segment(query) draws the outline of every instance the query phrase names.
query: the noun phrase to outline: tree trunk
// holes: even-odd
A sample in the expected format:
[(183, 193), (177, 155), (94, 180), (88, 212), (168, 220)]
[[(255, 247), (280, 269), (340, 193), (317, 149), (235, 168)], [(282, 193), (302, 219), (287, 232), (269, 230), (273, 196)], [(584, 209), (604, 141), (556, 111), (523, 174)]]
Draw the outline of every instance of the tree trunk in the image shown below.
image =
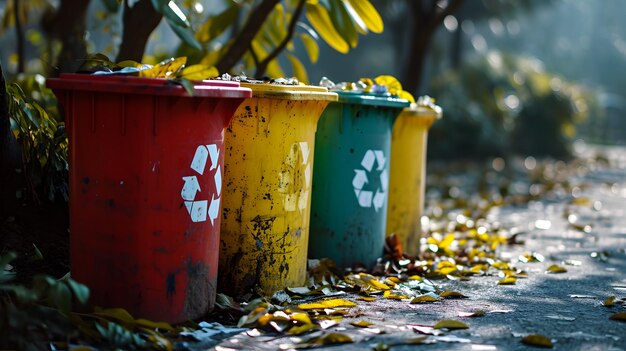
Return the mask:
[(10, 121), (8, 113), (8, 98), (6, 88), (6, 84), (0, 63), (0, 224), (7, 217), (12, 214), (17, 207), (18, 203), (16, 196), (17, 191), (24, 186), (23, 180), (15, 170), (22, 167), (20, 149), (16, 139), (13, 136), (10, 126)]
[(58, 55), (55, 68), (51, 75), (57, 75), (60, 73), (77, 71), (83, 62), (87, 54), (85, 38), (86, 24), (86, 16), (89, 0), (61, 0), (59, 8), (52, 16), (48, 17), (44, 16), (42, 20), (42, 26), (45, 31), (49, 33), (51, 37), (61, 40), (61, 51)]
[(417, 95), (421, 95), (420, 86), (422, 79), (423, 70), (427, 56), (429, 44), (432, 36), (423, 34), (424, 27), (418, 23), (422, 23), (418, 20), (417, 21), (413, 28), (411, 37), (414, 38), (411, 44), (407, 60), (404, 66), (405, 70), (403, 84), (405, 90)]
[(443, 22), (444, 18), (458, 10), (462, 4), (464, 0), (452, 0), (443, 8), (439, 8), (439, 1), (434, 0), (429, 3), (423, 0), (407, 0), (413, 16), (413, 25), (410, 32), (413, 39), (410, 43), (409, 54), (404, 65), (404, 77), (402, 81), (405, 90), (418, 95), (422, 94), (421, 87), (423, 76), (424, 65), (427, 57), (429, 47), (433, 37), (437, 29)]
[(155, 10), (150, 0), (142, 0), (134, 4), (132, 8), (128, 6), (128, 1), (124, 2), (125, 4), (123, 16), (123, 31), (122, 40), (116, 61), (131, 60), (141, 62), (143, 57), (146, 45), (150, 35), (158, 25), (162, 19), (162, 15)]

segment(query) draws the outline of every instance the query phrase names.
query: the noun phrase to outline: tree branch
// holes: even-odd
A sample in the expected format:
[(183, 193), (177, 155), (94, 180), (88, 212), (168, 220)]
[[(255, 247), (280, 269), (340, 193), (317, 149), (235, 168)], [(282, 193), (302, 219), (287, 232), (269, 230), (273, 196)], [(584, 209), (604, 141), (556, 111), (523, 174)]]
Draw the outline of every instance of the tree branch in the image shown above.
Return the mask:
[(410, 37), (414, 39), (410, 44), (408, 58), (404, 65), (404, 78), (402, 81), (403, 85), (407, 91), (415, 93), (420, 93), (419, 89), (422, 82), (423, 74), (423, 70), (431, 40), (436, 30), (447, 16), (458, 10), (465, 0), (452, 0), (446, 8), (439, 12), (424, 11), (421, 1), (411, 0), (407, 0), (416, 19), (412, 27)]
[(226, 73), (242, 58), (252, 41), (275, 6), (281, 0), (263, 0), (263, 2), (251, 12), (242, 30), (236, 38), (234, 43), (229, 48), (216, 65), (216, 67), (220, 73)]
[(278, 46), (265, 58), (258, 64), (256, 69), (255, 76), (258, 77), (264, 75), (268, 65), (274, 59), (283, 51), (292, 38), (295, 31), (296, 24), (303, 10), (304, 5), (307, 0), (300, 0), (296, 9), (290, 21), (287, 34)]

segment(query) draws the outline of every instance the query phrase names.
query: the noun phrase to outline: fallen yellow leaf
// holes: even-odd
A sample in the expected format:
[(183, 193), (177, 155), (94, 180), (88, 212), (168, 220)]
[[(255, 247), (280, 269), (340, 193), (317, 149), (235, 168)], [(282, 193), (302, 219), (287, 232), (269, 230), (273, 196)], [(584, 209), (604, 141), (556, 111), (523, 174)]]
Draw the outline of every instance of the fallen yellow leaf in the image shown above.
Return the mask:
[(572, 200), (571, 202), (573, 205), (582, 206), (587, 206), (591, 205), (591, 201), (589, 198), (585, 197), (580, 197)]
[(305, 344), (327, 345), (334, 344), (352, 343), (353, 339), (349, 336), (344, 334), (336, 333), (330, 333), (325, 335), (313, 338), (306, 341)]
[(499, 270), (509, 270), (511, 269), (508, 263), (500, 261), (496, 261), (492, 263), (491, 266)]
[(288, 331), (288, 333), (292, 335), (300, 335), (305, 333), (311, 330), (319, 328), (314, 324), (304, 324), (303, 325), (291, 327)]
[(349, 313), (347, 310), (341, 309), (327, 308), (323, 310), (324, 313), (329, 316), (343, 316), (348, 314)]
[(374, 297), (357, 297), (356, 300), (368, 302), (372, 302), (376, 300), (376, 298)]
[(420, 336), (422, 337), (410, 338), (405, 340), (404, 343), (405, 344), (409, 345), (422, 344), (427, 338), (427, 336)]
[(440, 294), (441, 297), (448, 298), (467, 298), (467, 296), (466, 296), (461, 293), (454, 291), (446, 290)]
[(388, 277), (387, 280), (389, 280), (396, 284), (400, 284), (402, 281), (397, 277)]
[(444, 267), (436, 270), (437, 273), (444, 275), (448, 275), (456, 272), (458, 270), (455, 265), (454, 267)]
[(517, 278), (510, 276), (507, 277), (503, 279), (498, 282), (498, 285), (514, 285), (516, 282)]
[(614, 314), (610, 317), (611, 320), (615, 320), (622, 321), (626, 322), (626, 312), (622, 312)]
[(567, 272), (567, 269), (554, 264), (554, 265), (549, 266), (546, 271), (548, 273), (563, 273)]
[(312, 322), (307, 313), (293, 313), (295, 314), (291, 315), (291, 319), (294, 321), (296, 321), (302, 324), (312, 324)]
[(348, 300), (342, 299), (327, 299), (329, 300), (324, 300), (312, 303), (301, 304), (297, 307), (303, 310), (324, 309), (328, 308), (351, 307), (358, 305), (356, 303)]
[(350, 324), (356, 327), (366, 328), (372, 325), (373, 325), (373, 323), (365, 321), (359, 321), (357, 322), (350, 322)]
[(547, 348), (551, 348), (554, 346), (553, 345), (550, 339), (542, 335), (538, 334), (530, 334), (522, 339), (521, 342), (527, 345)]
[(479, 311), (471, 312), (459, 312), (458, 316), (461, 317), (481, 317), (485, 315), (485, 311), (481, 310), (477, 310)]
[(440, 301), (436, 298), (428, 295), (423, 295), (414, 298), (410, 301), (410, 304), (431, 303)]
[(384, 297), (388, 299), (398, 300), (402, 300), (403, 299), (407, 297), (403, 295), (398, 295), (391, 292), (391, 291), (388, 290), (384, 292)]
[(390, 290), (391, 288), (387, 285), (379, 281), (374, 277), (369, 275), (361, 274), (361, 278), (371, 286), (376, 289), (383, 290)]
[(468, 325), (462, 322), (455, 320), (442, 320), (433, 326), (434, 329), (447, 329), (451, 330), (460, 329), (468, 329), (469, 327)]
[(616, 298), (615, 296), (611, 296), (602, 302), (603, 306), (608, 307), (612, 307)]

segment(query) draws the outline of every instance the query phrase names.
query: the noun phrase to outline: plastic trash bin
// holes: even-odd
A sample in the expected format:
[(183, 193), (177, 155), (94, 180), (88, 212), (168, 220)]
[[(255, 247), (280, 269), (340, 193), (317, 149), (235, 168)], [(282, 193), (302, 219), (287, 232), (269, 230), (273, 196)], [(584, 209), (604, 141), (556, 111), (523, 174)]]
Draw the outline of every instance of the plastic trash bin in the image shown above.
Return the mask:
[(394, 232), (400, 238), (405, 252), (412, 255), (418, 254), (420, 246), (421, 226), (420, 218), (423, 212), (426, 175), (426, 158), (428, 130), (436, 119), (441, 118), (442, 114), (441, 108), (437, 106), (429, 99), (420, 98), (417, 104), (412, 104), (410, 108), (405, 108), (396, 120), (393, 128), (392, 135), (390, 166), (388, 215), (386, 229), (387, 236)]
[(234, 296), (241, 295), (256, 288), (267, 294), (288, 286), (302, 286), (306, 277), (307, 249), (309, 230), (310, 200), (316, 125), (320, 115), (329, 102), (337, 100), (337, 94), (328, 92), (326, 88), (310, 86), (241, 83), (253, 90), (253, 98), (247, 100), (239, 107), (225, 134), (225, 167), (224, 180), (227, 191), (223, 196), (223, 214), (218, 289)]
[(47, 85), (53, 89), (65, 111), (70, 149), (70, 248), (72, 277), (90, 287), (92, 304), (104, 307), (122, 307), (138, 317), (175, 322), (202, 317), (214, 304), (216, 287), (220, 220), (219, 212), (222, 184), (223, 154), (223, 133), (238, 105), (251, 94), (250, 89), (240, 88), (237, 82), (207, 81), (195, 83), (193, 97), (189, 96), (183, 87), (164, 79), (150, 79), (133, 77), (66, 74), (56, 79), (49, 79)]
[(392, 124), (403, 108), (409, 106), (409, 102), (403, 99), (366, 93), (347, 91), (339, 91), (339, 102), (330, 104), (321, 116), (317, 130), (311, 210), (311, 232), (309, 242), (309, 258), (320, 258), (327, 257), (333, 259), (339, 267), (350, 267), (358, 263), (370, 268), (383, 253), (387, 210), (387, 193)]

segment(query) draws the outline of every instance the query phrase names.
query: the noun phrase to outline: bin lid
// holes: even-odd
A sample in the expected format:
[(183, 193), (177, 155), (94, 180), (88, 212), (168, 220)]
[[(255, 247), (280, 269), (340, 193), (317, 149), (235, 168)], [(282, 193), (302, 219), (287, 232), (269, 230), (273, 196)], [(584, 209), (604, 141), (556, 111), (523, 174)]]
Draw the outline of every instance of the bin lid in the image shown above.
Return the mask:
[(370, 93), (365, 93), (358, 91), (338, 91), (339, 98), (339, 102), (383, 107), (396, 108), (403, 108), (407, 107), (411, 104), (408, 100), (395, 97), (388, 95), (382, 95)]
[(330, 101), (338, 101), (338, 94), (334, 92), (329, 92), (328, 88), (308, 85), (289, 85), (265, 83), (246, 83), (242, 82), (240, 86), (252, 89), (252, 97), (261, 98), (267, 98), (289, 100), (307, 100)]
[[(141, 78), (132, 76), (102, 75), (76, 74), (62, 74), (57, 78), (49, 78), (45, 84), (50, 88), (55, 89), (89, 91), (98, 92), (109, 92), (127, 94), (157, 95), (172, 96), (189, 96), (184, 87), (170, 79), (160, 78)], [(251, 89), (240, 87), (239, 82), (216, 80), (193, 81), (194, 97), (231, 98), (248, 98), (252, 96)]]
[(427, 96), (422, 96), (424, 97), (420, 97), (416, 103), (411, 103), (411, 105), (403, 110), (403, 113), (411, 116), (418, 117), (430, 118), (435, 119), (442, 119), (442, 108), (434, 103), (433, 99)]

